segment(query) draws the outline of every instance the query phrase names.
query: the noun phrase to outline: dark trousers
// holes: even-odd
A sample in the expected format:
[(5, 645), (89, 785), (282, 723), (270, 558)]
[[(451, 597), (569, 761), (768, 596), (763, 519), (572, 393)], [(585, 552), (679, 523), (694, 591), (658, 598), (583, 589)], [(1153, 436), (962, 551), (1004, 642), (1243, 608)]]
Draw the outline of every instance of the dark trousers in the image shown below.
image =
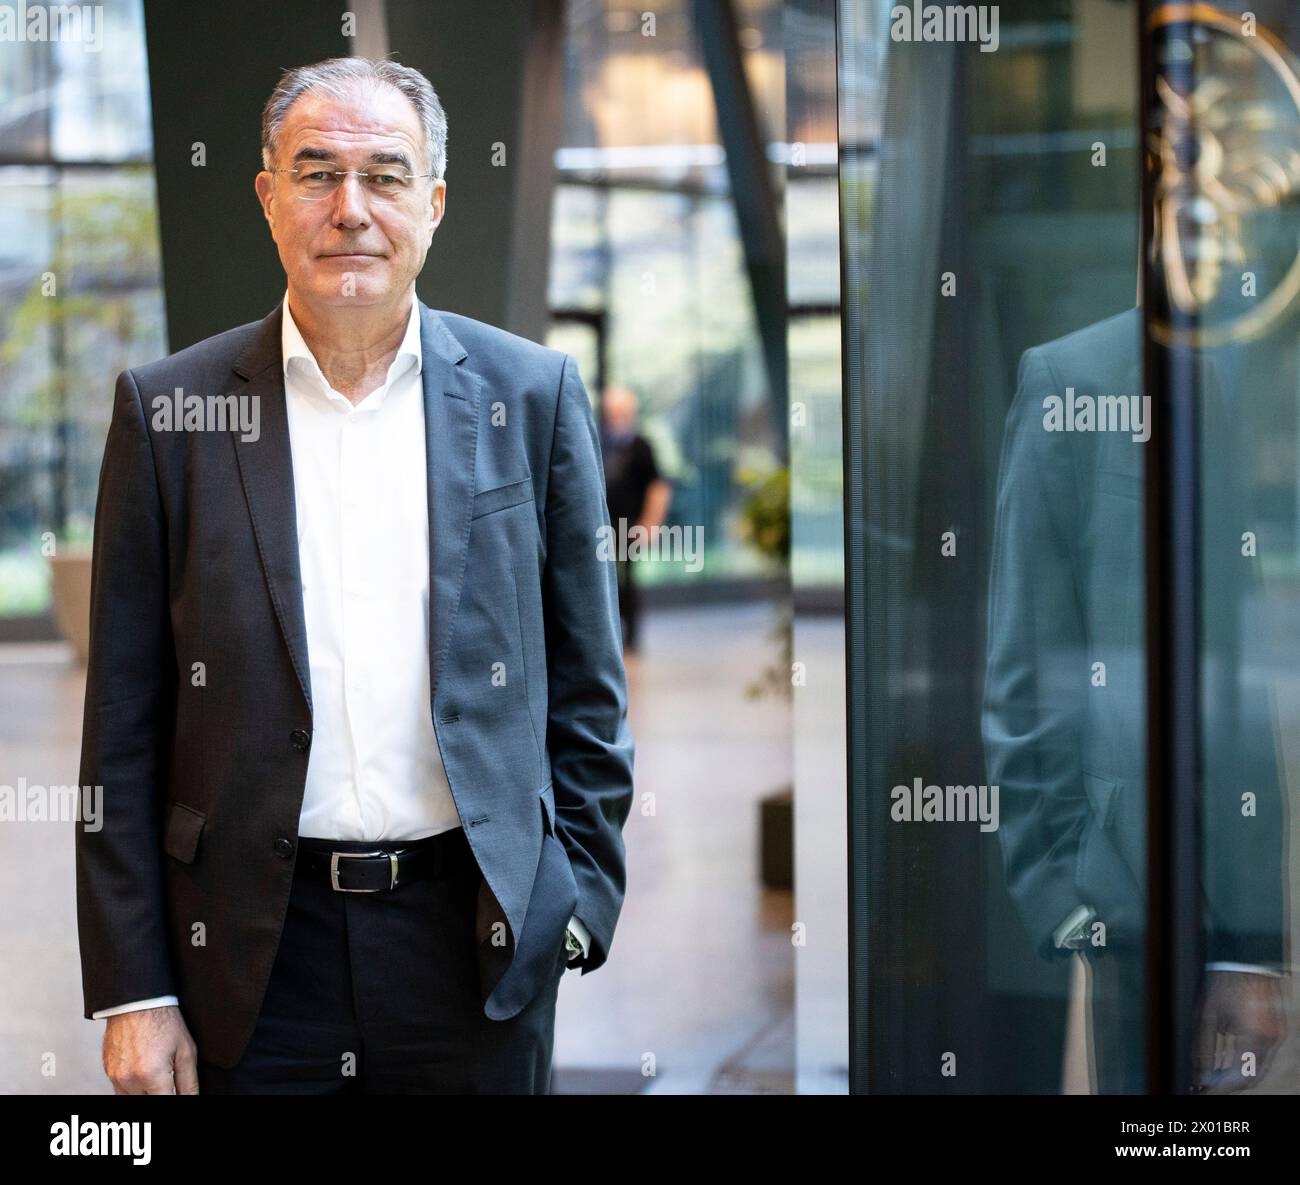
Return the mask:
[(638, 644), (638, 621), (639, 615), (638, 592), (633, 579), (634, 561), (627, 559), (618, 559), (616, 565), (619, 606), (623, 629), (623, 644), (626, 649), (634, 649)]
[[(436, 839), (460, 849), (453, 871), (444, 877), (414, 881), (388, 893), (335, 892), (326, 875), (307, 875), (304, 860), (298, 860), (284, 928), (262, 1007), (248, 1050), (234, 1069), (222, 1069), (199, 1060), (200, 1094), (481, 1093), (548, 1093), (558, 986), (566, 965), (561, 945), (551, 981), (518, 1015), (502, 1022), (484, 1016), (477, 966), (474, 924), (479, 871), (461, 828)], [(372, 851), (374, 844), (336, 842), (330, 846), (345, 851)]]

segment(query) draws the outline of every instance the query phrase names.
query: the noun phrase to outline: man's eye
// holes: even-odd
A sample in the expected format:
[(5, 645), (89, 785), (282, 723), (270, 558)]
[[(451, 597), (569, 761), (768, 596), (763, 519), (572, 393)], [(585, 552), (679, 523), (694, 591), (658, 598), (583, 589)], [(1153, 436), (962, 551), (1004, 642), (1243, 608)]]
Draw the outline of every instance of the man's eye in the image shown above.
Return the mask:
[(332, 174), (326, 171), (315, 171), (304, 174), (302, 179), (306, 181), (320, 181), (329, 178)]
[(372, 181), (381, 187), (390, 187), (400, 183), (400, 179), (397, 176), (385, 174), (371, 174)]

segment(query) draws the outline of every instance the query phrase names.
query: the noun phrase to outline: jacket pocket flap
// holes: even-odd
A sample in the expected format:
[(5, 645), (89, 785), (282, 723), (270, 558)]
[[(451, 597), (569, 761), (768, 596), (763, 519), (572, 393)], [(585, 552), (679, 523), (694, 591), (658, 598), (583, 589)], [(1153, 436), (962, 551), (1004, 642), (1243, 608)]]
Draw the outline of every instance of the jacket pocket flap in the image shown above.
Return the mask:
[(474, 495), (472, 513), (473, 519), (487, 514), (533, 500), (532, 478), (528, 477), (515, 482), (478, 492)]
[(195, 858), (200, 835), (206, 821), (205, 815), (178, 802), (170, 802), (163, 840), (164, 852), (185, 863), (192, 863)]
[(1088, 770), (1082, 770), (1085, 791), (1100, 826), (1104, 827), (1108, 824), (1121, 783)]

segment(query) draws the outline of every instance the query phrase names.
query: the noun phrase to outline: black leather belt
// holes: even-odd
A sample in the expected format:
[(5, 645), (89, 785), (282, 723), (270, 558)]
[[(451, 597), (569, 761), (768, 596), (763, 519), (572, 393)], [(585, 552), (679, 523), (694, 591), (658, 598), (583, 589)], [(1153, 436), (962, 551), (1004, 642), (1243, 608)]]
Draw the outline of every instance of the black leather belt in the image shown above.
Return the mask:
[(415, 881), (444, 876), (474, 868), (474, 860), (462, 827), (457, 826), (435, 836), (409, 841), (364, 842), (332, 840), (314, 837), (298, 837), (299, 852), (294, 875), (324, 876), (334, 891), (375, 893), (393, 891)]

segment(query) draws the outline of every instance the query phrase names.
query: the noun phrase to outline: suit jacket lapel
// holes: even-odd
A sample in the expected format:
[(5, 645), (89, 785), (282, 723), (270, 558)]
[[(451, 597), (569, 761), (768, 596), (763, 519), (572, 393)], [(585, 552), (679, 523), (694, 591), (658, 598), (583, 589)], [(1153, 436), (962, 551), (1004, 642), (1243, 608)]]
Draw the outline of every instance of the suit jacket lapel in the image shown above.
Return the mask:
[(430, 611), (429, 632), (431, 692), (435, 694), (448, 648), (463, 587), (476, 470), (481, 379), (461, 364), (467, 353), (437, 314), (420, 301), (423, 394), (424, 398), (430, 547)]
[(256, 440), (242, 440), (237, 428), (230, 432), (264, 574), (277, 619), (309, 711), (311, 707), (310, 677), (299, 559), (292, 460), (288, 428), (281, 346), (282, 307), (279, 303), (263, 321), (250, 344), (233, 368), (242, 380), (228, 393), (259, 400), (260, 434)]

